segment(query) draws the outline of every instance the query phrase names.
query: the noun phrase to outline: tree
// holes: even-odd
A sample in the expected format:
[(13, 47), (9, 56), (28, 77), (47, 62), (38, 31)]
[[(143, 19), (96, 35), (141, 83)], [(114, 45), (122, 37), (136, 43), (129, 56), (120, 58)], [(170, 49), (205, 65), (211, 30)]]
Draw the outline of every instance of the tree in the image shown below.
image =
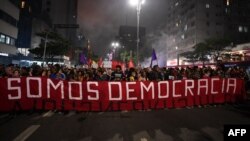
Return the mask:
[(201, 61), (203, 64), (204, 65), (207, 60), (208, 62), (209, 49), (207, 44), (205, 43), (199, 43), (193, 46), (194, 51), (193, 49), (193, 51), (189, 51), (181, 53), (180, 56), (182, 56), (186, 58), (187, 60), (185, 61), (192, 62), (194, 66), (195, 61), (196, 62)]
[(63, 38), (62, 36), (55, 32), (51, 32), (46, 31), (38, 33), (36, 35), (43, 38), (43, 39), (47, 40), (47, 43), (43, 42), (42, 41), (39, 45), (39, 47), (28, 50), (33, 54), (36, 55), (38, 59), (42, 59), (45, 47), (45, 43), (46, 45), (46, 49), (45, 58), (46, 63), (49, 61), (54, 61), (54, 57), (57, 56), (61, 56), (66, 54), (69, 50), (71, 45), (69, 41)]
[(208, 57), (209, 54), (210, 56), (209, 50), (209, 48), (208, 44), (204, 43), (199, 43), (195, 45), (194, 48), (194, 49), (195, 54), (200, 62), (201, 60), (204, 67), (205, 62), (209, 60)]
[(188, 52), (184, 52), (179, 55), (186, 58), (186, 60), (184, 61), (191, 62), (194, 66), (194, 63), (198, 61), (198, 57), (196, 53), (193, 51), (186, 51)]
[(230, 40), (227, 38), (212, 38), (208, 39), (203, 42), (197, 44), (193, 46), (194, 50), (192, 51), (185, 52), (180, 55), (188, 59), (189, 62), (193, 62), (193, 64), (197, 61), (202, 61), (203, 65), (204, 65), (205, 62), (209, 60), (208, 57), (209, 56), (213, 56), (214, 60), (218, 63), (219, 60), (218, 59), (221, 55), (222, 57), (223, 52), (231, 50), (233, 46), (231, 44)]
[(230, 44), (232, 43), (229, 38), (211, 38), (206, 40), (205, 41), (206, 45), (207, 43), (208, 49), (208, 50), (214, 58), (215, 62), (218, 62), (218, 59), (224, 51), (231, 51), (231, 50), (233, 46)]
[(123, 50), (122, 52), (121, 50), (120, 57), (120, 61), (125, 62), (123, 63), (127, 63), (131, 60), (134, 62), (136, 62), (137, 58), (136, 56), (136, 52), (131, 51), (133, 50), (127, 51), (128, 50)]

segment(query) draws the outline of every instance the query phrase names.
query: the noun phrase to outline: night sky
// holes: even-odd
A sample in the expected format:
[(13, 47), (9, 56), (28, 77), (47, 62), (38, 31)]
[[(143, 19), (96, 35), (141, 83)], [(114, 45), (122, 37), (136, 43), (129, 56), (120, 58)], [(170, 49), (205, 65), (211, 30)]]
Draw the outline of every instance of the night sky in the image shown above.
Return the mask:
[[(80, 24), (80, 28), (78, 33), (83, 33), (86, 37), (90, 39), (93, 50), (96, 54), (100, 56), (104, 56), (111, 48), (110, 44), (114, 40), (116, 35), (118, 35), (119, 27), (121, 25), (125, 25), (136, 26), (137, 21), (136, 20), (136, 7), (132, 7), (129, 3), (129, 0), (78, 0), (78, 24)], [(167, 0), (146, 0), (146, 3), (143, 5), (140, 18), (140, 25), (146, 27), (147, 36), (155, 34), (155, 30), (160, 31), (160, 27), (163, 27), (166, 23), (166, 14), (167, 8), (166, 10)]]

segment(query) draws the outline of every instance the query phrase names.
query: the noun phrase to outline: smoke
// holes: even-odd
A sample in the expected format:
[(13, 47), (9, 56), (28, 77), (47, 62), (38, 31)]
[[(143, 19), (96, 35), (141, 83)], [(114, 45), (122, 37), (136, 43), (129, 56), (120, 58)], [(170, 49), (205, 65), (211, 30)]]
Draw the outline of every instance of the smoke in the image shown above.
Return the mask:
[[(79, 32), (83, 32), (84, 36), (90, 39), (91, 45), (93, 50), (96, 54), (100, 56), (104, 56), (111, 48), (110, 44), (115, 38), (118, 34), (120, 25), (136, 26), (137, 21), (136, 12), (136, 8), (129, 5), (127, 0), (78, 0), (78, 23), (80, 26)], [(149, 39), (152, 44), (153, 45), (147, 48), (150, 53), (153, 47), (154, 47), (157, 52), (160, 64), (164, 64), (164, 55), (162, 52), (164, 49), (166, 43), (164, 34), (160, 32), (161, 30), (160, 26), (166, 24), (167, 15), (167, 11), (168, 1), (164, 0), (159, 0), (155, 1), (151, 0), (147, 0), (143, 6), (141, 11), (140, 22), (140, 26), (146, 27), (147, 36), (153, 39)], [(159, 32), (154, 32), (157, 28)]]
[[(111, 45), (111, 42), (115, 40), (115, 39), (118, 34), (119, 26), (126, 22), (126, 16), (125, 16), (127, 9), (123, 6), (124, 0), (116, 1), (118, 0), (111, 0), (107, 1), (101, 0), (79, 0), (78, 3), (78, 22), (80, 26), (80, 31), (78, 32), (83, 32), (84, 36), (90, 40), (91, 46), (94, 52), (100, 56), (104, 56), (111, 48), (110, 43)], [(130, 15), (134, 15), (136, 14), (132, 14)]]
[[(165, 67), (167, 65), (167, 61), (170, 59), (172, 59), (172, 55), (169, 53), (171, 53), (171, 49), (170, 47), (172, 46), (174, 38), (175, 37), (166, 33), (166, 27), (159, 27), (159, 30), (157, 30), (147, 35), (147, 44), (146, 49), (147, 51), (152, 52), (152, 49), (155, 49), (156, 54), (157, 58), (157, 62), (152, 62), (156, 64), (157, 64), (161, 67)], [(147, 67), (150, 65), (151, 61), (151, 52), (150, 55), (150, 56), (144, 58), (144, 60), (141, 64), (143, 65), (141, 66)]]

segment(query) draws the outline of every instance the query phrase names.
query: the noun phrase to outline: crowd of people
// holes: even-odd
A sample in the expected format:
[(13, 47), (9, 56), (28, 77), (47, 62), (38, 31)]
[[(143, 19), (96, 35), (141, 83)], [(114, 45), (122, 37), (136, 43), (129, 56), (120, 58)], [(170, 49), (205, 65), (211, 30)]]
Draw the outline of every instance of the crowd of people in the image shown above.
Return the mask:
[(250, 80), (244, 67), (234, 67), (228, 68), (216, 67), (218, 68), (204, 67), (200, 68), (196, 66), (183, 68), (176, 67), (174, 68), (167, 68), (165, 67), (161, 68), (156, 65), (152, 67), (144, 68), (129, 68), (125, 70), (122, 70), (121, 66), (117, 65), (115, 69), (97, 68), (70, 68), (56, 64), (57, 65), (48, 65), (48, 67), (44, 68), (38, 65), (33, 65), (30, 67), (22, 67), (16, 66), (11, 64), (6, 66), (0, 64), (0, 78), (21, 77), (35, 76), (38, 77), (47, 77), (47, 78), (64, 80), (73, 81), (159, 81), (170, 80), (193, 79), (197, 79), (214, 77), (223, 78), (239, 78), (243, 79), (247, 81)]

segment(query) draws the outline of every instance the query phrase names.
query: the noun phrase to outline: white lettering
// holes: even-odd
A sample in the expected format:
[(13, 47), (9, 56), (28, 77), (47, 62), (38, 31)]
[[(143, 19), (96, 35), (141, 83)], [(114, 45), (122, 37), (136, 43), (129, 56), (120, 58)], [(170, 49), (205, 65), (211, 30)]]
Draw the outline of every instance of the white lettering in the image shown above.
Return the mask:
[(245, 136), (243, 135), (246, 134), (246, 129), (241, 129), (241, 136)]
[[(185, 87), (186, 87), (185, 91), (185, 95), (186, 97), (189, 90), (189, 93), (193, 96), (194, 96), (193, 92), (194, 91), (190, 90), (194, 88), (194, 80), (185, 80)], [(189, 86), (188, 84), (190, 81), (191, 85)]]
[(21, 99), (21, 87), (17, 86), (18, 87), (11, 86), (12, 81), (17, 81), (19, 84), (21, 80), (20, 78), (8, 78), (7, 81), (8, 86), (7, 84), (8, 91), (9, 90), (17, 90), (17, 95), (15, 96), (10, 95), (12, 94), (8, 94), (8, 99), (11, 100)]
[[(158, 93), (158, 97), (159, 99), (164, 98), (168, 98), (169, 96), (169, 82), (167, 81), (160, 81), (158, 84), (158, 90), (159, 88)], [(161, 95), (162, 93), (161, 88), (161, 84), (167, 85), (166, 86), (166, 94), (165, 95)], [(164, 91), (163, 90), (163, 92), (164, 92)]]
[(222, 79), (222, 89), (221, 93), (224, 93), (225, 81), (225, 79)]
[(228, 132), (228, 136), (235, 136), (234, 133), (233, 129), (230, 129), (229, 134)]
[[(41, 78), (37, 77), (27, 77), (26, 81), (27, 89), (27, 97), (30, 98), (41, 98), (42, 96), (42, 83), (41, 85), (42, 81), (41, 83)], [(38, 90), (38, 94), (31, 94), (30, 87), (32, 84), (30, 84), (30, 82), (31, 80), (39, 82), (38, 83), (38, 89), (35, 90)]]
[(238, 136), (236, 135), (240, 133), (240, 129), (235, 129), (235, 136)]
[(149, 92), (150, 89), (152, 89), (152, 99), (156, 98), (155, 97), (154, 87), (154, 83), (152, 82), (151, 81), (148, 87), (142, 82), (140, 82), (141, 94), (141, 98), (143, 101), (144, 97), (144, 90), (146, 90), (146, 92)]
[(175, 89), (176, 83), (179, 83), (183, 81), (180, 80), (174, 80), (173, 83), (173, 97), (181, 97), (181, 94), (176, 94)]
[[(80, 82), (68, 82), (69, 86), (68, 91), (69, 89), (69, 99), (72, 100), (82, 100), (83, 99), (82, 88), (82, 83)], [(72, 85), (79, 85), (79, 91), (78, 90), (74, 90), (73, 92), (79, 92), (79, 94), (78, 98), (77, 96), (75, 97), (72, 95)]]
[(239, 136), (244, 136), (245, 133), (246, 135), (246, 129), (230, 129), (228, 135), (229, 136), (238, 136), (239, 133), (241, 135)]
[(132, 94), (135, 90), (134, 89), (130, 89), (129, 86), (130, 85), (134, 85), (137, 83), (135, 82), (126, 82), (126, 94), (127, 100), (137, 100), (137, 97), (130, 97), (130, 93), (132, 92)]
[[(206, 79), (199, 79), (198, 82), (198, 91), (197, 95), (200, 95), (200, 92), (201, 88), (205, 88), (206, 90), (206, 96), (208, 93), (208, 80)], [(201, 85), (201, 82), (205, 82), (205, 85)]]
[(59, 88), (60, 86), (61, 90), (61, 98), (64, 99), (64, 86), (63, 81), (58, 81), (60, 82), (55, 85), (51, 79), (47, 79), (47, 97), (50, 98), (51, 92), (50, 94), (51, 87), (51, 85), (54, 90), (55, 90)]
[[(229, 87), (233, 87), (234, 89), (233, 94), (235, 94), (236, 90), (236, 84), (237, 86), (236, 81), (236, 79), (234, 78), (230, 78), (228, 79), (227, 88), (227, 94), (229, 91)], [(233, 83), (231, 83), (229, 82), (233, 81)]]
[(87, 92), (95, 93), (95, 97), (89, 95), (88, 98), (88, 100), (99, 100), (99, 91), (98, 90), (94, 90), (90, 88), (90, 85), (93, 85), (98, 86), (99, 83), (97, 82), (87, 82)]
[[(121, 82), (108, 82), (109, 92), (109, 100), (111, 101), (114, 100), (112, 101), (117, 101), (122, 100), (122, 89)], [(118, 93), (119, 95), (119, 96), (115, 98), (116, 97), (112, 97), (112, 85), (118, 85), (119, 89)]]
[(212, 78), (211, 81), (212, 82), (211, 89), (211, 94), (218, 94), (218, 91), (214, 91), (214, 81), (219, 81), (221, 79), (217, 78)]
[(230, 129), (228, 135), (229, 136), (238, 136), (239, 133), (241, 135), (239, 136), (244, 136), (244, 133), (245, 135), (247, 131), (245, 130), (247, 129)]

